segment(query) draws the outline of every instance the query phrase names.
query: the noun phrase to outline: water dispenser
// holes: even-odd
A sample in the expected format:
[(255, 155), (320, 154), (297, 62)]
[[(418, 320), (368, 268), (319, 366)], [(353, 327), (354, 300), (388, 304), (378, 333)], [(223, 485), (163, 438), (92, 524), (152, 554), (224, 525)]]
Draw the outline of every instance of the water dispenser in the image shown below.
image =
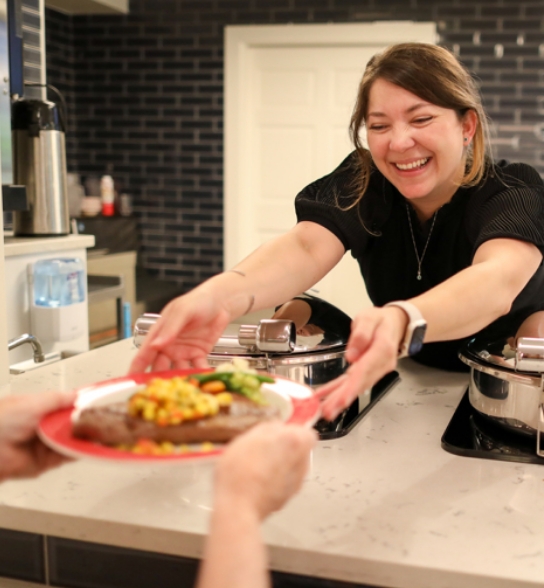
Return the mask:
[(78, 258), (54, 258), (36, 261), (28, 266), (30, 289), (30, 320), (32, 333), (43, 341), (69, 341), (82, 335), (85, 331), (85, 318), (87, 310), (86, 299), (86, 275), (84, 262)]

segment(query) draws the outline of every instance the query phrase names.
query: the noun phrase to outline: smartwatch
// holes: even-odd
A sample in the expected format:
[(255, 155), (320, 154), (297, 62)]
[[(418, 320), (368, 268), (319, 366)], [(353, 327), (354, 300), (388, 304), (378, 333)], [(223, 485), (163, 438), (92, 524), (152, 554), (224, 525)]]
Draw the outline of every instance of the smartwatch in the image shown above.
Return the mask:
[(402, 341), (399, 348), (399, 358), (411, 356), (421, 351), (427, 326), (426, 322), (418, 308), (413, 304), (407, 301), (393, 301), (384, 305), (384, 307), (393, 306), (399, 307), (407, 314), (409, 321)]

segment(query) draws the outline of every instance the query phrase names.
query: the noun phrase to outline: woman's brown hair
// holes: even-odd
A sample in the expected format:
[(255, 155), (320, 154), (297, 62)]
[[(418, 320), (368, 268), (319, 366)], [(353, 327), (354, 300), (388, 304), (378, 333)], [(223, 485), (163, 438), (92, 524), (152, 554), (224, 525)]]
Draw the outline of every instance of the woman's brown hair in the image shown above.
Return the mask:
[(470, 110), (474, 111), (478, 120), (477, 128), (469, 149), (465, 174), (461, 185), (469, 186), (478, 184), (489, 169), (491, 157), (487, 116), (483, 108), (479, 91), (472, 77), (451, 52), (444, 48), (436, 45), (423, 43), (401, 43), (389, 47), (383, 52), (372, 57), (368, 63), (359, 86), (357, 98), (349, 126), (351, 139), (359, 156), (359, 172), (357, 180), (357, 198), (354, 206), (364, 194), (368, 186), (372, 162), (370, 152), (362, 144), (359, 131), (366, 121), (371, 87), (377, 79), (383, 79), (404, 89), (424, 100), (437, 106), (456, 111), (460, 119)]

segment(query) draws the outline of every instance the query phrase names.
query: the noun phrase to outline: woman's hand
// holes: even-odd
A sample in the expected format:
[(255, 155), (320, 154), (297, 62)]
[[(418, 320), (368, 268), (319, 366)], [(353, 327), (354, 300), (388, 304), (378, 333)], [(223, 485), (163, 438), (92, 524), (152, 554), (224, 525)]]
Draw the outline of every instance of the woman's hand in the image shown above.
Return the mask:
[(355, 398), (370, 388), (382, 377), (394, 369), (397, 362), (399, 346), (405, 332), (408, 322), (408, 317), (402, 309), (395, 307), (366, 309), (357, 315), (352, 323), (352, 330), (347, 346), (345, 356), (350, 365), (345, 374), (319, 388), (317, 393), (325, 399), (322, 405), (322, 416), (328, 420), (334, 420), (340, 412), (348, 407)]
[(223, 300), (218, 299), (210, 289), (200, 287), (171, 301), (162, 311), (160, 317), (150, 330), (129, 369), (130, 373), (142, 373), (150, 366), (153, 371), (190, 368), (208, 368), (207, 356), (211, 351), (233, 316)]
[(60, 465), (68, 459), (52, 451), (40, 441), (36, 435), (36, 431), (40, 421), (47, 413), (71, 406), (75, 399), (75, 392), (63, 392), (51, 391), (34, 395), (16, 396), (7, 396), (0, 399), (0, 481), (12, 478), (34, 477), (46, 470)]

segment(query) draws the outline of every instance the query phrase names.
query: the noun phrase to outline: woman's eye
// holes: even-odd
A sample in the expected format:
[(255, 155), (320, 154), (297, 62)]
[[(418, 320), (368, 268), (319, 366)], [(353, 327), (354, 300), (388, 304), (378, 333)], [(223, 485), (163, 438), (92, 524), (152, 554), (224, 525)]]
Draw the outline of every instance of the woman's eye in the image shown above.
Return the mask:
[(428, 116), (424, 117), (420, 117), (414, 120), (416, 121), (413, 121), (417, 124), (423, 124), (431, 121), (433, 117), (431, 116)]
[(385, 129), (386, 127), (386, 125), (378, 124), (374, 124), (370, 126), (369, 129), (375, 131), (380, 131)]

